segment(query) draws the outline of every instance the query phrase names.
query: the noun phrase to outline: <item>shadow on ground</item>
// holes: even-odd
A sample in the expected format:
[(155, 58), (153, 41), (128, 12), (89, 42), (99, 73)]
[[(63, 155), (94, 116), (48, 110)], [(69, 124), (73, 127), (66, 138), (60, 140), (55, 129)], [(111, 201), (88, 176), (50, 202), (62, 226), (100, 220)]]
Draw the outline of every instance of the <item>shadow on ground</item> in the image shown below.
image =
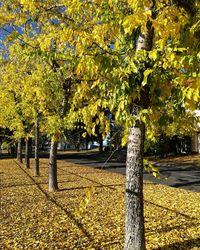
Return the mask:
[(197, 249), (197, 246), (199, 250), (200, 246), (200, 238), (195, 238), (197, 239), (193, 239), (181, 242), (177, 242), (169, 245), (157, 248), (152, 249), (155, 250), (181, 250), (179, 249), (183, 250), (187, 250), (192, 249), (194, 248)]

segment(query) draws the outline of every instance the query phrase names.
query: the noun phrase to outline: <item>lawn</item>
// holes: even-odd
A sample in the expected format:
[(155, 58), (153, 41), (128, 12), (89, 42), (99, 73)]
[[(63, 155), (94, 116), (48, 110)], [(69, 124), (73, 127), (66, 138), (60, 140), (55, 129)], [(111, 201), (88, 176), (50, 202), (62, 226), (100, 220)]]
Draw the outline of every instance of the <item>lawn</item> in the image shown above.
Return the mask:
[[(1, 249), (71, 249), (75, 250), (86, 249), (123, 249), (124, 219), (124, 177), (121, 175), (107, 172), (103, 170), (67, 163), (63, 161), (58, 161), (58, 169), (59, 191), (54, 193), (48, 193), (48, 163), (47, 159), (41, 159), (41, 177), (32, 177), (33, 173), (32, 165), (30, 170), (24, 170), (23, 165), (19, 165), (13, 160), (0, 160), (1, 186)], [(145, 222), (147, 249), (159, 249), (163, 250), (170, 249), (200, 249), (200, 193), (193, 192), (161, 185), (145, 182), (144, 187), (145, 211)], [(86, 208), (81, 211), (82, 205), (86, 204), (86, 196), (90, 199)], [(94, 187), (94, 191), (92, 194), (92, 187)]]

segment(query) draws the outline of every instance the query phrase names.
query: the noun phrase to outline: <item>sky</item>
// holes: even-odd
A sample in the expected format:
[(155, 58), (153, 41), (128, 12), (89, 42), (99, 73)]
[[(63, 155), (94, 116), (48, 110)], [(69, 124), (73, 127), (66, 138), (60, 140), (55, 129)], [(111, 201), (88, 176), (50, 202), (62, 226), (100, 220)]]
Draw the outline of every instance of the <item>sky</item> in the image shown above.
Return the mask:
[[(9, 33), (4, 30), (0, 27), (0, 54), (2, 51), (3, 53), (3, 56), (5, 58), (8, 56), (6, 52), (3, 52), (4, 50), (5, 48), (6, 50), (6, 46), (4, 45), (4, 41), (9, 34)], [(4, 27), (10, 32), (12, 32), (12, 28), (7, 25)]]

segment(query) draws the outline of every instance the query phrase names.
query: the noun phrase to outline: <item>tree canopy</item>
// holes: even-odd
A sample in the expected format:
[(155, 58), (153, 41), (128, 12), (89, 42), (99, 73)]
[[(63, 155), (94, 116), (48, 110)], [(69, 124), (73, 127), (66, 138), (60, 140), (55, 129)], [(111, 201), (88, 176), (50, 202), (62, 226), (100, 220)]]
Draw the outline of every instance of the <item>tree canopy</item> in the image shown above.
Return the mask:
[[(149, 89), (145, 102), (140, 114), (141, 119), (146, 122), (148, 130), (146, 134), (152, 137), (160, 126), (168, 124), (176, 124), (198, 108), (199, 98), (199, 56), (198, 52), (199, 46), (199, 4), (197, 0), (191, 4), (187, 1), (140, 1), (135, 0), (129, 1), (59, 1), (50, 1), (41, 2), (35, 1), (4, 1), (1, 6), (1, 26), (4, 31), (8, 30), (8, 35), (4, 42), (9, 48), (9, 55), (17, 60), (22, 72), (24, 67), (32, 68), (22, 79), (26, 98), (30, 98), (32, 103), (36, 97), (39, 103), (35, 104), (43, 111), (47, 107), (46, 113), (48, 113), (49, 104), (48, 100), (54, 99), (54, 108), (55, 114), (48, 117), (52, 131), (58, 124), (58, 112), (59, 106), (56, 100), (60, 98), (63, 90), (60, 84), (62, 77), (60, 71), (64, 77), (73, 79), (76, 83), (74, 89), (73, 103), (70, 114), (67, 119), (71, 121), (73, 117), (81, 117), (89, 130), (94, 127), (92, 118), (97, 114), (99, 118), (96, 122), (105, 121), (102, 109), (110, 109), (115, 115), (116, 120), (124, 125), (126, 130), (133, 123), (132, 108), (133, 103), (140, 100), (145, 89)], [(140, 32), (144, 35), (150, 28), (153, 34), (151, 49), (147, 51), (143, 49), (137, 50)], [(51, 64), (54, 60), (59, 65), (59, 69), (56, 73)], [(18, 64), (14, 64), (9, 70), (10, 74), (15, 70), (13, 66)], [(28, 109), (27, 105), (23, 105), (23, 113)], [(12, 76), (5, 72), (4, 78)], [(107, 123), (105, 124), (106, 131), (110, 130)], [(16, 80), (13, 75), (10, 84)], [(32, 85), (35, 91), (30, 91)], [(27, 90), (24, 84), (26, 80)], [(23, 58), (20, 63), (19, 57)]]

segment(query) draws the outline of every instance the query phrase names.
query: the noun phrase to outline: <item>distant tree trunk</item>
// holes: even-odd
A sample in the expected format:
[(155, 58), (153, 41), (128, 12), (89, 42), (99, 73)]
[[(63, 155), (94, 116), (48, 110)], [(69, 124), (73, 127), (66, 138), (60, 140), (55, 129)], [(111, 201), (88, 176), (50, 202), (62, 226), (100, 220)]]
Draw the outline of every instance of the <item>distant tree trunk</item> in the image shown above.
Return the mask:
[(30, 146), (31, 142), (30, 138), (29, 138), (25, 140), (25, 165), (26, 169), (29, 169), (30, 167)]
[(103, 151), (103, 140), (102, 133), (100, 133), (99, 136), (99, 152), (102, 153)]
[(78, 132), (77, 139), (77, 146), (76, 144), (77, 152), (81, 151), (80, 150), (80, 142), (81, 140), (80, 136), (81, 138), (80, 132)]
[(22, 140), (21, 137), (18, 141), (17, 150), (17, 160), (21, 163), (23, 163), (23, 161), (22, 157), (23, 159), (22, 154)]
[(87, 134), (85, 139), (86, 149), (87, 150), (88, 150), (89, 142), (89, 135)]
[(125, 232), (125, 250), (140, 250), (145, 249), (144, 227), (143, 204), (143, 156), (145, 131), (143, 123), (140, 123), (129, 129), (129, 138), (127, 151), (126, 170), (126, 195), (125, 199), (126, 207)]
[(35, 123), (35, 149), (34, 154), (35, 158), (34, 167), (34, 175), (35, 177), (39, 176), (39, 127), (38, 118)]
[(50, 151), (49, 168), (49, 191), (52, 192), (58, 190), (57, 175), (57, 154), (58, 138), (60, 137), (56, 136), (52, 136), (51, 141)]
[(15, 150), (15, 145), (11, 144), (9, 147), (9, 153), (11, 157), (14, 157), (15, 156), (16, 148)]

